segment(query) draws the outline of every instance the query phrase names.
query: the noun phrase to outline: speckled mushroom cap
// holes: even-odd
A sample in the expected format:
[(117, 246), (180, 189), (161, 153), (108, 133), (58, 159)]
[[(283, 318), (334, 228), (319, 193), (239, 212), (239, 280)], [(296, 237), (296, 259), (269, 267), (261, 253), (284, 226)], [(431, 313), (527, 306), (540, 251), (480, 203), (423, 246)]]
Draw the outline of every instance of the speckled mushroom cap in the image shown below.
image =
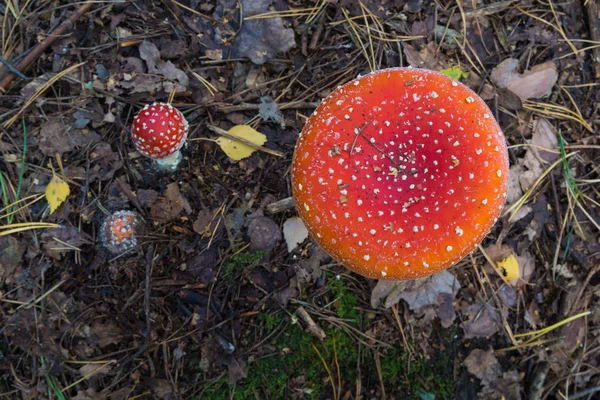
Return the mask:
[(100, 232), (100, 238), (104, 246), (113, 254), (119, 254), (137, 247), (137, 240), (136, 229), (139, 222), (136, 212), (122, 210), (115, 212), (107, 218), (103, 223)]
[(137, 150), (144, 156), (157, 160), (165, 158), (179, 151), (185, 143), (189, 128), (188, 123), (183, 114), (177, 109), (167, 103), (155, 103), (147, 105), (138, 113), (134, 119), (131, 132), (133, 142)]
[(484, 101), (464, 85), (440, 73), (423, 69), (396, 68), (379, 71), (360, 77), (337, 89), (326, 98), (309, 119), (298, 140), (294, 154), (292, 172), (293, 194), (298, 212), (317, 244), (344, 266), (367, 277), (394, 280), (405, 280), (429, 276), (449, 267), (469, 253), (482, 241), (496, 221), (505, 203), (509, 163), (506, 142), (501, 130)]

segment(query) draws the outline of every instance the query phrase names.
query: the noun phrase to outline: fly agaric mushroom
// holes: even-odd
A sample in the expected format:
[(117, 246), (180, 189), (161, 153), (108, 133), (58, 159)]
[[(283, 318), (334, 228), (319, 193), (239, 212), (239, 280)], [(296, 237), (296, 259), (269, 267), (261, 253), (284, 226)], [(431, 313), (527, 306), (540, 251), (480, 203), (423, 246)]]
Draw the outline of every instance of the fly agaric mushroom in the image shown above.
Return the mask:
[(507, 188), (508, 160), (507, 146), (501, 130), (484, 101), (466, 86), (440, 73), (423, 69), (396, 68), (379, 71), (360, 77), (337, 89), (326, 98), (309, 119), (298, 140), (293, 158), (292, 177), (293, 194), (297, 210), (317, 244), (346, 267), (367, 277), (391, 280), (409, 280), (432, 275), (453, 265), (476, 247), (492, 228), (505, 202)]
[(117, 211), (107, 218), (102, 225), (100, 234), (102, 242), (109, 251), (114, 254), (121, 254), (137, 246), (136, 227), (137, 229), (138, 222), (137, 213), (130, 211)]
[(161, 169), (175, 170), (182, 156), (180, 151), (186, 140), (188, 132), (188, 123), (183, 114), (177, 109), (166, 103), (156, 103), (146, 106), (138, 113), (133, 122), (132, 131), (132, 139), (137, 150), (144, 156), (154, 159)]

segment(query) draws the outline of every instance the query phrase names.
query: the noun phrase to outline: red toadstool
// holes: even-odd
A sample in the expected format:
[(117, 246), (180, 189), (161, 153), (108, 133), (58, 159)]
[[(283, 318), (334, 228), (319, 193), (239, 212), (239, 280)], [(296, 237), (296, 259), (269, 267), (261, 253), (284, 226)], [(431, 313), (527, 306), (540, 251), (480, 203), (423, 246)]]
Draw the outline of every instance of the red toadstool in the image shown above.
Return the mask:
[(484, 101), (464, 85), (440, 73), (423, 69), (395, 68), (378, 71), (358, 78), (334, 91), (320, 105), (309, 119), (298, 140), (293, 158), (292, 177), (293, 194), (297, 210), (317, 244), (346, 267), (368, 277), (392, 280), (405, 280), (429, 276), (450, 267), (474, 249), (492, 228), (504, 205), (507, 190), (508, 160), (507, 146), (501, 130)]
[(154, 159), (161, 168), (175, 170), (181, 158), (180, 150), (184, 144), (186, 140), (188, 132), (188, 123), (183, 114), (177, 109), (166, 103), (154, 103), (143, 108), (134, 119), (132, 127), (132, 139), (137, 150), (144, 156)]
[(107, 218), (102, 225), (100, 232), (102, 242), (109, 251), (114, 254), (120, 254), (136, 247), (137, 245), (136, 229), (138, 224), (138, 218), (136, 213), (131, 211), (117, 211)]

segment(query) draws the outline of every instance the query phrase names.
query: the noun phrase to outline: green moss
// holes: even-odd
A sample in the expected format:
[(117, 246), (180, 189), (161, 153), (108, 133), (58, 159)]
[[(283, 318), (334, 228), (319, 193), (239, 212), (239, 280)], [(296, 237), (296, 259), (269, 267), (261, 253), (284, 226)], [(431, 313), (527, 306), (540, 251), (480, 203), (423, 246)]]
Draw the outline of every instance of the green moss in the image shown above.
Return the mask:
[(358, 301), (357, 299), (345, 286), (342, 279), (337, 279), (335, 278), (330, 280), (329, 288), (334, 296), (335, 306), (338, 315), (342, 318), (351, 320), (358, 324), (359, 320), (359, 316), (355, 308), (357, 307)]
[(249, 251), (240, 252), (229, 257), (227, 261), (223, 264), (223, 274), (226, 275), (233, 274), (241, 270), (246, 267), (258, 264), (262, 261), (265, 255), (263, 251), (260, 250), (255, 252)]
[[(326, 368), (315, 350), (315, 346), (327, 364), (337, 386), (336, 356), (339, 365), (343, 393), (349, 390), (354, 393), (360, 365), (360, 380), (363, 388), (379, 388), (380, 382), (372, 350), (363, 345), (359, 345), (345, 330), (331, 327), (327, 328), (325, 323), (318, 321), (326, 333), (326, 339), (322, 342), (307, 332), (300, 325), (291, 323), (281, 312), (259, 314), (259, 320), (268, 333), (273, 333), (273, 340), (265, 343), (270, 353), (257, 357), (248, 364), (248, 376), (234, 387), (227, 384), (226, 377), (203, 394), (203, 398), (220, 399), (230, 398), (241, 399), (267, 398), (272, 399), (290, 398), (301, 389), (306, 399), (318, 399), (332, 396), (332, 388)], [(390, 397), (411, 400), (420, 400), (434, 396), (436, 400), (450, 399), (454, 397), (453, 366), (454, 353), (451, 341), (454, 336), (451, 330), (439, 333), (441, 349), (429, 359), (421, 357), (410, 359), (402, 347), (379, 349), (381, 374), (387, 392)], [(339, 317), (349, 320), (351, 324), (360, 330), (360, 321), (366, 321), (357, 307), (358, 300), (341, 280), (332, 279), (329, 283), (328, 301), (333, 301)], [(243, 263), (253, 262), (246, 257)]]
[[(397, 396), (411, 400), (420, 400), (432, 394), (438, 400), (454, 398), (453, 363), (453, 354), (447, 351), (440, 351), (433, 357), (429, 359), (421, 356), (409, 360), (409, 356), (400, 348), (395, 348), (387, 351), (380, 360), (382, 378), (388, 392)], [(452, 337), (450, 334), (444, 337)], [(373, 380), (377, 376), (372, 376)]]
[(282, 322), (282, 318), (277, 315), (273, 314), (262, 313), (260, 314), (259, 315), (259, 320), (264, 323), (266, 328), (267, 328), (267, 331), (271, 331)]

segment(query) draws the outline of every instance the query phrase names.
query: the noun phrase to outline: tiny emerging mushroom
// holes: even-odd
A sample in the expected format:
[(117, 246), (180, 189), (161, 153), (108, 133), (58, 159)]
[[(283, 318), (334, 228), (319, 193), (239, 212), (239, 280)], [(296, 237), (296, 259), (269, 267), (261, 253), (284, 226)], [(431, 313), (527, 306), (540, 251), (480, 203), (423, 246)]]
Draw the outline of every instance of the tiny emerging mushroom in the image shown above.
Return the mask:
[(180, 151), (186, 140), (188, 133), (189, 126), (187, 121), (182, 113), (168, 103), (156, 103), (146, 106), (138, 113), (134, 119), (131, 131), (133, 142), (136, 148), (141, 154), (155, 160), (160, 169), (172, 170), (176, 169), (181, 159), (181, 155)]
[(507, 190), (508, 156), (506, 142), (501, 130), (484, 101), (466, 86), (441, 73), (422, 69), (395, 68), (378, 71), (358, 78), (332, 92), (320, 105), (307, 122), (297, 142), (292, 167), (292, 188), (297, 210), (317, 244), (347, 268), (371, 278), (391, 280), (406, 280), (429, 276), (450, 267), (474, 249), (492, 228), (504, 205)]
[(131, 211), (117, 211), (105, 219), (101, 227), (100, 234), (102, 244), (112, 253), (117, 255), (123, 253), (136, 247), (138, 243), (137, 238), (136, 230), (139, 224), (139, 219), (136, 213)]

